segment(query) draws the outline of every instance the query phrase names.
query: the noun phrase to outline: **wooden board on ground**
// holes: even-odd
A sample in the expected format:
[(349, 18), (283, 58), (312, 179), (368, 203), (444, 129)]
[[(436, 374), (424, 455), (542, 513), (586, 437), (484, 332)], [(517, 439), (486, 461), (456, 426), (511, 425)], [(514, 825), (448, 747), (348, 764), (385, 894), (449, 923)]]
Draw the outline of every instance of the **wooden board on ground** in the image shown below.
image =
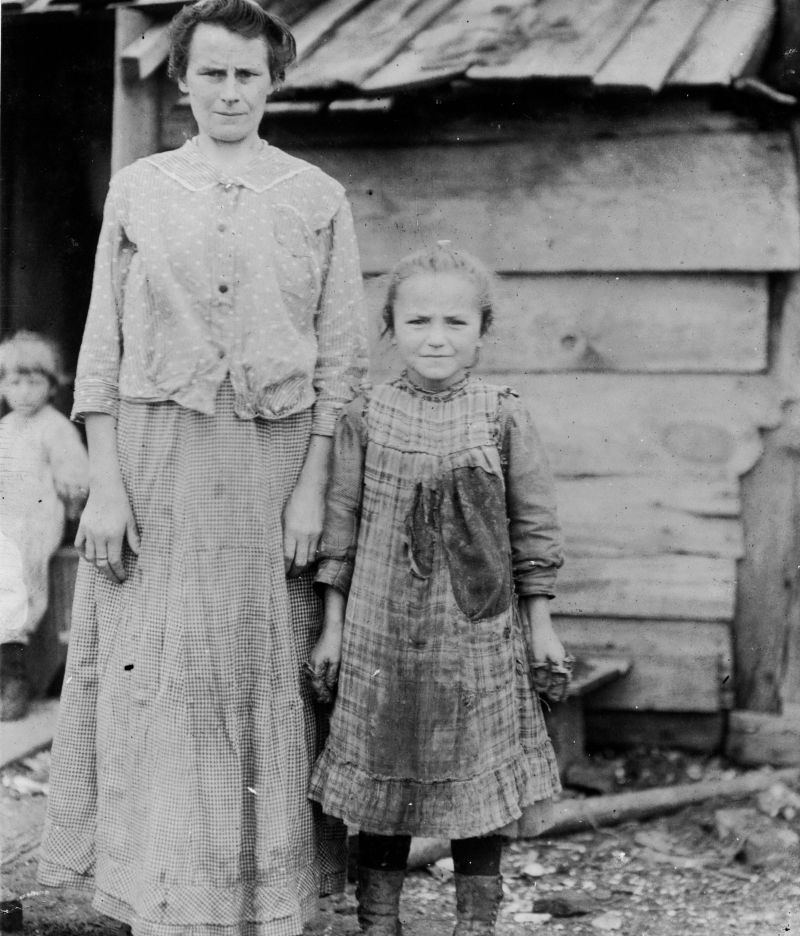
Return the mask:
[(574, 558), (559, 573), (558, 594), (551, 607), (554, 614), (587, 617), (615, 617), (636, 619), (725, 621), (732, 619), (735, 605), (736, 560), (698, 556), (667, 555), (651, 557), (608, 559)]
[(593, 79), (595, 86), (604, 88), (644, 89), (653, 93), (660, 89), (681, 53), (688, 45), (698, 27), (714, 4), (716, 0), (653, 0), (634, 25), (624, 42), (620, 44)]
[(788, 707), (782, 716), (750, 711), (733, 711), (730, 715), (726, 745), (726, 755), (736, 762), (745, 765), (758, 765), (787, 766), (800, 765), (800, 706)]
[(552, 131), (529, 141), (450, 146), (312, 149), (303, 154), (345, 184), (353, 206), (365, 273), (386, 273), (401, 255), (447, 237), (481, 257), (491, 268), (503, 272), (758, 271), (790, 269), (800, 266), (800, 201), (794, 157), (788, 133), (675, 134), (668, 139), (645, 136), (617, 139), (586, 139)]
[(58, 718), (59, 702), (55, 699), (45, 699), (32, 702), (28, 716), (16, 721), (0, 722), (0, 767), (25, 757), (52, 742)]
[[(765, 276), (595, 275), (514, 275), (498, 277), (495, 286), (495, 317), (481, 354), (481, 372), (492, 373), (588, 370), (647, 372), (757, 372), (766, 369), (768, 294)], [(368, 277), (365, 284), (371, 332), (371, 357), (374, 374), (390, 372), (395, 363), (389, 341), (380, 341), (381, 309), (386, 296), (387, 276)]]

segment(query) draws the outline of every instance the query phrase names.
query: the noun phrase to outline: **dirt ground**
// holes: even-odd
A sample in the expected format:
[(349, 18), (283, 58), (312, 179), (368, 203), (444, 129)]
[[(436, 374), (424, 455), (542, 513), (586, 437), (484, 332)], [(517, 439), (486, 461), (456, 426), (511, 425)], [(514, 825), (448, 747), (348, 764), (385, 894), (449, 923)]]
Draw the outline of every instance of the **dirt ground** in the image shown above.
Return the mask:
[[(770, 936), (800, 933), (800, 857), (795, 836), (800, 832), (800, 785), (796, 780), (789, 786), (775, 785), (770, 793), (738, 800), (707, 801), (672, 814), (558, 837), (512, 842), (506, 849), (503, 869), (506, 892), (498, 926), (498, 936), (520, 936), (536, 932), (546, 936), (596, 936), (604, 931), (628, 936)], [(2, 866), (3, 898), (21, 897), (24, 910), (24, 933), (33, 936), (119, 935), (120, 926), (93, 911), (88, 892), (41, 889), (34, 881), (39, 837), (45, 811), (49, 755), (46, 751), (2, 771), (0, 811), (3, 833)], [(690, 757), (674, 751), (597, 752), (590, 760), (591, 771), (608, 793), (733, 777), (745, 773), (715, 758)], [(406, 936), (449, 936), (453, 927), (454, 885), (447, 857), (428, 868), (409, 872), (402, 907)], [(320, 916), (309, 929), (310, 936), (348, 936), (357, 932), (353, 884), (342, 898), (324, 901)], [(571, 790), (566, 795), (585, 795)]]

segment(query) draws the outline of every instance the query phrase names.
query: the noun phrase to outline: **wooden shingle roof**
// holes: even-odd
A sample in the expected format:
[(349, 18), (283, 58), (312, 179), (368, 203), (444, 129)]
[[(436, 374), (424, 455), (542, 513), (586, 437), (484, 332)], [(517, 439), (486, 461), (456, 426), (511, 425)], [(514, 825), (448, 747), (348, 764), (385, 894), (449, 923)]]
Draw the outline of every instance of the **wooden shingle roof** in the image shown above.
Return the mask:
[[(275, 0), (274, 8), (291, 21), (300, 53), (284, 87), (283, 97), (375, 97), (460, 81), (476, 84), (505, 81), (541, 81), (578, 84), (600, 92), (614, 90), (656, 93), (666, 88), (724, 87), (757, 70), (766, 51), (776, 17), (776, 0), (591, 0), (355, 0)], [(134, 63), (144, 56), (148, 75), (164, 61), (166, 50), (163, 23), (181, 4), (175, 0), (135, 0), (114, 5), (140, 8), (155, 18), (154, 33), (124, 56)], [(98, 0), (1, 0), (3, 12), (38, 13), (98, 9)]]

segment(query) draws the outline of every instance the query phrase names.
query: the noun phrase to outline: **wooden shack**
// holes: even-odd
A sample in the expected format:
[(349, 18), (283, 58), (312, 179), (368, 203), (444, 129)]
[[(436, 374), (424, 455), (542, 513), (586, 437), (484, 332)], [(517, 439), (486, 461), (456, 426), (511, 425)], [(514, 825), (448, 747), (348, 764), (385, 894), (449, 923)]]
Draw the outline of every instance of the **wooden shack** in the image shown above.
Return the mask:
[[(723, 744), (732, 709), (744, 710), (741, 732), (753, 730), (746, 713), (792, 714), (800, 704), (800, 213), (797, 105), (789, 67), (800, 17), (795, 0), (507, 0), (328, 0), (320, 5), (275, 5), (293, 22), (301, 57), (261, 128), (271, 142), (316, 163), (346, 185), (354, 208), (372, 321), (375, 376), (390, 373), (396, 365), (376, 334), (384, 274), (404, 252), (445, 237), (478, 254), (498, 272), (496, 325), (480, 367), (489, 378), (518, 388), (533, 412), (555, 470), (568, 555), (554, 608), (564, 640), (578, 653), (611, 653), (633, 661), (629, 675), (589, 697), (589, 742), (668, 743), (710, 752)], [(189, 109), (165, 74), (166, 22), (176, 5), (136, 0), (118, 11), (112, 164), (117, 168), (151, 151), (178, 146), (195, 132)]]

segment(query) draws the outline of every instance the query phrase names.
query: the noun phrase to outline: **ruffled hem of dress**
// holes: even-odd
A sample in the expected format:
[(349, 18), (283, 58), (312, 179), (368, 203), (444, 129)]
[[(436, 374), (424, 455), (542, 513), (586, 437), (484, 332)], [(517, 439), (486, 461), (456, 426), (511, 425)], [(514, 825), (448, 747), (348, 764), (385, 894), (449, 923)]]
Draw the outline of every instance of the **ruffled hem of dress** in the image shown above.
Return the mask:
[(375, 777), (354, 764), (340, 762), (329, 748), (325, 749), (314, 768), (309, 796), (321, 804), (325, 813), (342, 819), (346, 825), (374, 834), (403, 834), (428, 837), (463, 838), (486, 834), (500, 830), (519, 819), (526, 808), (553, 797), (561, 788), (554, 752), (549, 741), (534, 750), (522, 753), (511, 761), (479, 776), (464, 780), (425, 782), (415, 780)]

